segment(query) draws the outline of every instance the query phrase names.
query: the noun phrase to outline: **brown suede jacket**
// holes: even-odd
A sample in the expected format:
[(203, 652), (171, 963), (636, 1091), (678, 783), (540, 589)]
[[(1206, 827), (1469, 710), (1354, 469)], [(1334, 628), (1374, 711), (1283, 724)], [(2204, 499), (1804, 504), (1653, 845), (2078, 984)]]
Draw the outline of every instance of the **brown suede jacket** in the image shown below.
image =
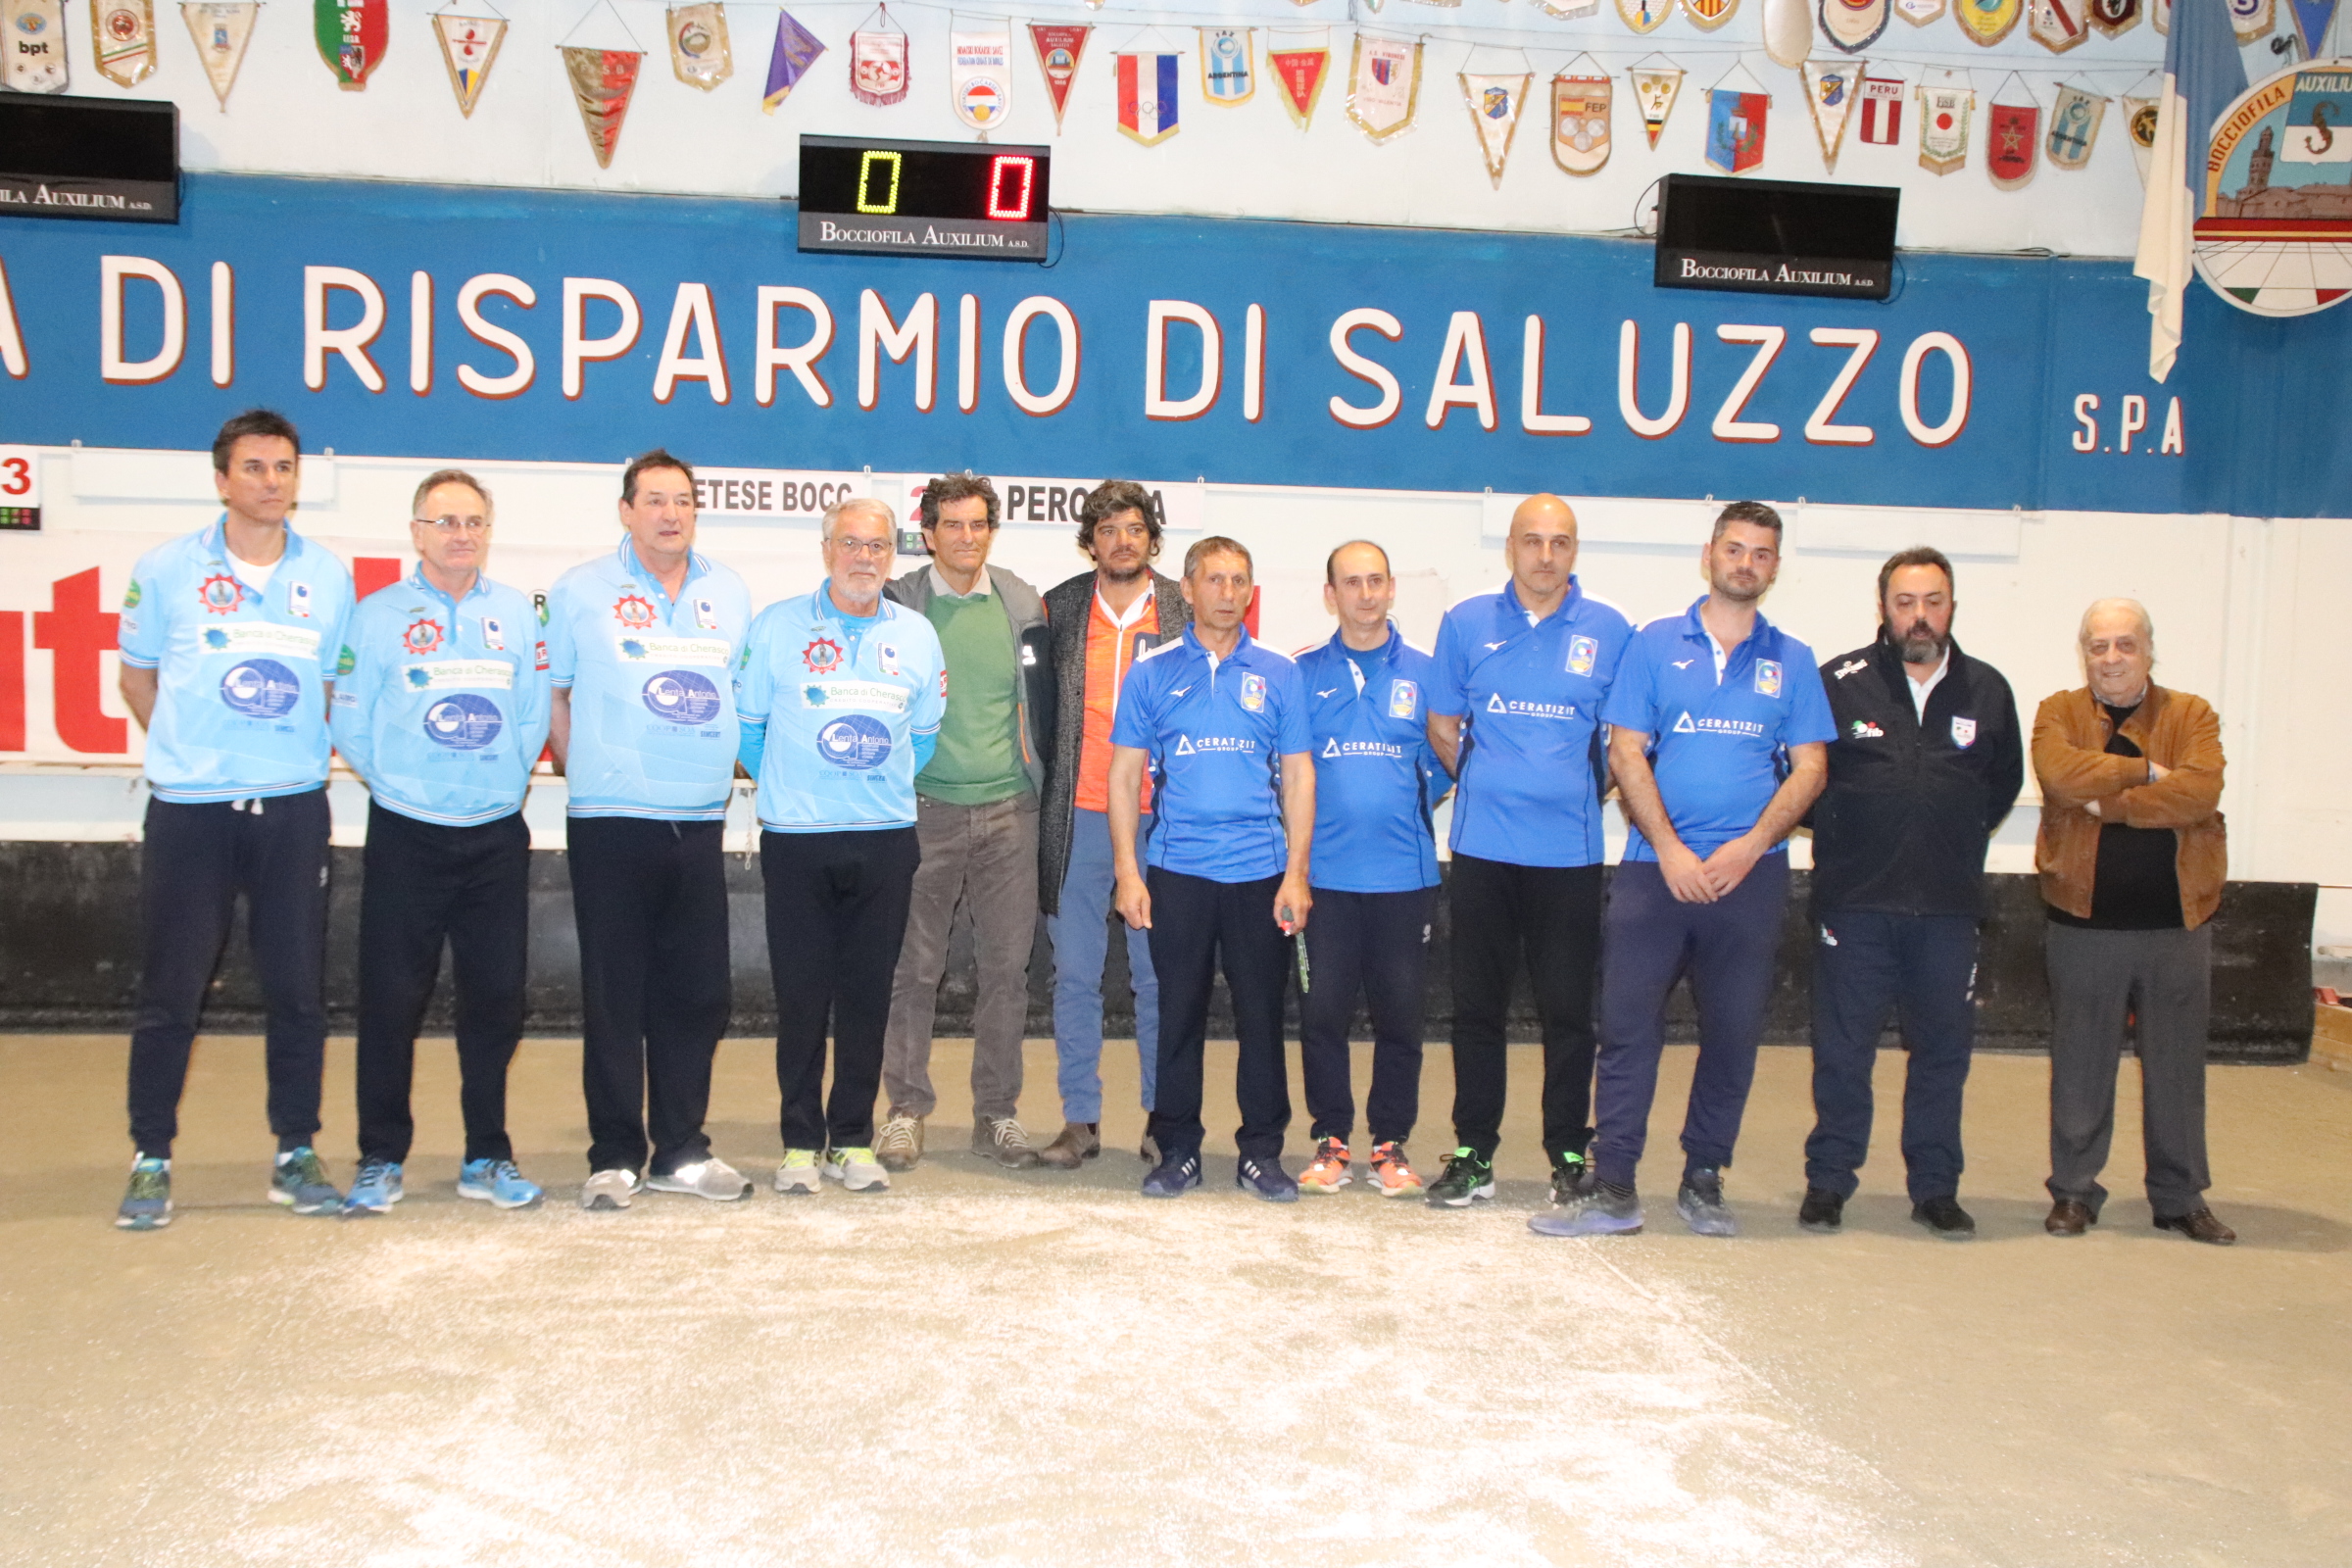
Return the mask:
[[(2084, 919), (2090, 915), (2100, 828), (2107, 823), (2175, 830), (2179, 844), (2177, 866), (2186, 927), (2197, 928), (2215, 913), (2227, 874), (2226, 825), (2218, 805), (2223, 790), (2225, 763), (2216, 711), (2202, 698), (2150, 684), (2147, 697), (2123, 728), (2147, 759), (2173, 771), (2160, 781), (2147, 784), (2144, 760), (2106, 754), (2111, 733), (2106, 712), (2087, 687), (2051, 695), (2040, 704), (2033, 728), (2032, 760), (2043, 797), (2035, 856), (2042, 897), (2055, 908)], [(2097, 816), (2084, 808), (2093, 800), (2101, 806)]]

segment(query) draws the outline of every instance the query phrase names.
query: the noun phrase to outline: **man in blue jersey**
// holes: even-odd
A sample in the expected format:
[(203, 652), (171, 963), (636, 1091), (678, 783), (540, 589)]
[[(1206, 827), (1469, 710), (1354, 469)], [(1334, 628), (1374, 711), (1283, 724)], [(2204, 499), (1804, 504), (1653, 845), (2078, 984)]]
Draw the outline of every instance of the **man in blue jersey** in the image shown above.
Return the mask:
[(341, 1201), (312, 1146), (319, 1121), (325, 1015), (322, 979), (328, 872), (327, 714), (333, 664), (353, 604), (350, 575), (341, 562), (286, 525), (299, 488), (299, 437), (282, 416), (256, 409), (225, 422), (212, 447), (220, 519), (140, 558), (125, 595), (119, 626), (122, 695), (147, 734), (144, 770), (151, 789), (142, 843), (143, 961), (129, 1061), (127, 1098), (135, 1162), (116, 1224), (129, 1230), (161, 1229), (172, 1219), (170, 1162), (193, 1036), (240, 895), (246, 900), (252, 953), (267, 1006), (268, 1115), (279, 1147), (268, 1197), (301, 1214), (339, 1213)]
[(1530, 1226), (1544, 1235), (1586, 1236), (1638, 1233), (1643, 1221), (1635, 1184), (1655, 1091), (1668, 994), (1687, 971), (1699, 1011), (1699, 1050), (1681, 1141), (1687, 1158), (1676, 1206), (1693, 1233), (1737, 1235), (1720, 1173), (1732, 1160), (1771, 993), (1788, 882), (1785, 840), (1824, 788), (1834, 722), (1811, 649), (1772, 626), (1756, 609), (1778, 573), (1782, 519), (1764, 503), (1737, 502), (1722, 509), (1700, 562), (1711, 590), (1683, 613), (1648, 622), (1635, 635), (1606, 707), (1612, 766), (1632, 830), (1606, 913), (1593, 1184), (1559, 1214), (1539, 1215)]
[[(1131, 928), (1149, 929), (1159, 989), (1159, 1054), (1149, 1132), (1160, 1158), (1142, 1186), (1146, 1197), (1174, 1198), (1201, 1182), (1203, 1054), (1212, 982), (1221, 965), (1233, 1005), (1238, 1042), (1237, 1094), (1241, 1115), (1236, 1185), (1271, 1201), (1296, 1201), (1298, 1190), (1278, 1157), (1290, 1114), (1281, 1016), (1293, 935), (1304, 926), (1311, 903), (1307, 875), (1315, 812), (1315, 783), (1302, 681), (1294, 662), (1257, 644), (1243, 626), (1253, 585), (1251, 557), (1238, 541), (1211, 535), (1187, 551), (1182, 585), (1195, 618), (1184, 636), (1140, 658), (1125, 683), (1114, 717), (1107, 800), (1119, 912)], [(1154, 783), (1154, 820), (1147, 852), (1137, 840), (1147, 763)]]
[[(893, 560), (896, 515), (879, 500), (838, 502), (823, 514), (821, 551), (828, 576), (813, 592), (769, 606), (754, 623), (736, 682), (743, 727), (742, 761), (757, 782), (768, 943), (778, 1012), (776, 1059), (784, 1154), (773, 1181), (778, 1193), (816, 1194), (822, 1174), (854, 1192), (887, 1190), (888, 1177), (874, 1151), (873, 1117), (893, 991), (920, 853), (914, 781), (932, 758), (946, 703), (947, 667), (938, 633), (923, 614), (883, 597)], [(823, 1097), (828, 1023), (834, 1040), (831, 1095)]]
[(1632, 629), (1619, 611), (1587, 595), (1575, 575), (1577, 521), (1568, 504), (1549, 494), (1531, 497), (1514, 510), (1506, 544), (1512, 579), (1499, 593), (1471, 597), (1448, 612), (1440, 628), (1428, 703), (1430, 740), (1458, 784), (1449, 833), (1455, 1150), (1427, 1196), (1432, 1205), (1461, 1207), (1491, 1197), (1506, 1086), (1505, 1018), (1514, 982), (1523, 964), (1533, 987), (1544, 1049), (1543, 1141), (1552, 1167), (1552, 1201), (1566, 1201), (1585, 1186), (1593, 1051), (1592, 997), (1601, 920), (1603, 762), (1600, 713)]
[(1306, 699), (1317, 785), (1308, 881), (1316, 916), (1312, 936), (1298, 936), (1303, 1082), (1317, 1149), (1298, 1180), (1303, 1191), (1331, 1193), (1348, 1184), (1354, 1113), (1348, 1041), (1359, 993), (1368, 1004), (1375, 1040), (1367, 1113), (1370, 1180), (1383, 1197), (1409, 1198), (1424, 1191), (1403, 1148), (1417, 1118), (1427, 944), (1440, 877), (1431, 815), (1448, 782), (1427, 739), (1425, 703), (1434, 662), (1428, 653), (1407, 643), (1391, 620), (1396, 585), (1386, 551), (1367, 540), (1341, 545), (1327, 560), (1326, 609), (1340, 621), (1333, 639), (1297, 657)]
[(549, 594), (547, 634), (552, 693), (550, 744), (568, 784), (567, 847), (580, 956), (584, 1020), (583, 1080), (591, 1141), (583, 1208), (624, 1209), (642, 1185), (722, 1200), (749, 1196), (750, 1184), (710, 1151), (705, 1128), (714, 1049), (730, 1014), (730, 962), (721, 839), (740, 739), (731, 677), (752, 616), (748, 590), (737, 573), (695, 551), (696, 490), (688, 464), (657, 448), (625, 467), (617, 515), (625, 532), (613, 552), (564, 572)]
[(505, 1209), (535, 1205), (543, 1195), (514, 1165), (505, 1115), (507, 1076), (524, 1022), (530, 839), (520, 808), (549, 726), (547, 661), (531, 598), (484, 576), (493, 513), (489, 495), (470, 474), (448, 468), (429, 475), (414, 494), (411, 530), (419, 564), (407, 579), (370, 595), (356, 611), (340, 653), (330, 721), (337, 749), (371, 792), (360, 924), (357, 1086), (361, 1164), (344, 1206), (347, 1214), (384, 1213), (404, 1197), (404, 1170), (414, 1134), (412, 1096), (415, 1041), (436, 983), (445, 942), (452, 953), (465, 1147), (457, 1192)]

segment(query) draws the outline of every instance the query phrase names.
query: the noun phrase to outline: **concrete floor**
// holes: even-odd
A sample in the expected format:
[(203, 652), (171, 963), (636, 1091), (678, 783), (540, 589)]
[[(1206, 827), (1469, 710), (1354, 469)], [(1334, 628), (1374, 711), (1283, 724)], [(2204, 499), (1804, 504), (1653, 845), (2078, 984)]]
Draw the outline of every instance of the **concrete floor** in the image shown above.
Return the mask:
[[(207, 1040), (186, 1101), (172, 1229), (130, 1237), (108, 1226), (122, 1177), (120, 1038), (0, 1038), (0, 1563), (663, 1565), (1098, 1563), (2015, 1565), (2328, 1565), (2352, 1562), (2352, 1073), (2237, 1066), (2212, 1072), (2215, 1206), (2243, 1239), (2223, 1251), (2150, 1229), (2132, 1115), (2119, 1131), (2106, 1223), (2081, 1242), (2041, 1234), (2045, 1067), (2038, 1058), (1980, 1057), (1970, 1094), (1972, 1245), (1936, 1243), (1908, 1223), (1888, 1126), (1841, 1238), (1793, 1229), (1808, 1110), (1804, 1054), (1767, 1051), (1730, 1191), (1748, 1232), (1731, 1243), (1690, 1237), (1670, 1212), (1673, 1135), (1691, 1054), (1671, 1052), (1652, 1147), (1649, 1235), (1604, 1243), (1545, 1243), (1522, 1227), (1543, 1197), (1532, 1049), (1517, 1050), (1499, 1200), (1465, 1214), (1347, 1193), (1279, 1209), (1235, 1194), (1222, 1156), (1205, 1191), (1169, 1205), (1137, 1198), (1133, 1112), (1111, 1120), (1119, 1150), (1076, 1176), (998, 1171), (965, 1153), (961, 1088), (933, 1131), (943, 1152), (885, 1196), (781, 1200), (766, 1191), (775, 1096), (761, 1042), (724, 1047), (711, 1119), (719, 1152), (763, 1178), (755, 1200), (728, 1206), (655, 1195), (622, 1216), (581, 1213), (576, 1045), (530, 1042), (514, 1071), (514, 1131), (525, 1169), (556, 1187), (549, 1207), (506, 1216), (455, 1199), (455, 1068), (446, 1042), (423, 1051), (409, 1201), (383, 1220), (300, 1220), (265, 1204), (259, 1042)], [(350, 1045), (331, 1050), (327, 1152), (338, 1179), (351, 1169)], [(1417, 1156), (1435, 1171), (1449, 1090), (1445, 1051), (1431, 1053)], [(1053, 1131), (1051, 1046), (1031, 1045), (1029, 1104), (1040, 1134)], [(1114, 1062), (1112, 1103), (1132, 1102), (1132, 1053)], [(960, 1085), (966, 1051), (943, 1042), (941, 1082)]]

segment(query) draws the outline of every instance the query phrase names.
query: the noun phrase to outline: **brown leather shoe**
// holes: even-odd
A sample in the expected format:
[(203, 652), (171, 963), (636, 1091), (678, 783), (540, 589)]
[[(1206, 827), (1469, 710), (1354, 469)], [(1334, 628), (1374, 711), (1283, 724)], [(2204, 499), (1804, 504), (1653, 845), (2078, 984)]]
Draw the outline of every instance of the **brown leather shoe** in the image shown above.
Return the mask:
[(902, 1172), (912, 1170), (919, 1162), (925, 1150), (925, 1118), (913, 1115), (893, 1105), (875, 1140), (874, 1149), (877, 1162), (889, 1171)]
[(2088, 1227), (2096, 1223), (2096, 1215), (2082, 1201), (2071, 1200), (2060, 1200), (2055, 1202), (2044, 1222), (2045, 1231), (2055, 1236), (2082, 1236)]
[(972, 1152), (992, 1159), (1002, 1166), (1018, 1169), (1031, 1168), (1040, 1162), (1038, 1152), (1029, 1142), (1027, 1135), (1015, 1118), (976, 1115), (970, 1146)]
[(2236, 1240), (2235, 1233), (2217, 1218), (2209, 1208), (2201, 1207), (2185, 1215), (2154, 1218), (2154, 1228), (2179, 1232), (2193, 1241), (2218, 1246), (2232, 1246)]
[(1084, 1160), (1099, 1157), (1102, 1147), (1097, 1124), (1065, 1123), (1064, 1127), (1054, 1140), (1035, 1152), (1039, 1163), (1048, 1167), (1065, 1170), (1078, 1169)]

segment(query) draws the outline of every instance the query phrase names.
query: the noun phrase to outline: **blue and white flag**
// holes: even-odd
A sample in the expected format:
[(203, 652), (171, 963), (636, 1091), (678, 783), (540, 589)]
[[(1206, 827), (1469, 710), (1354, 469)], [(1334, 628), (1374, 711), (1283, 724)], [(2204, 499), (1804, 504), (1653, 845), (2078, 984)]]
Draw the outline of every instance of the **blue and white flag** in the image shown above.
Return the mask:
[(2204, 170), (2215, 122), (2248, 85), (2226, 0), (2173, 0), (2156, 126), (2133, 272), (2149, 282), (2150, 376), (2161, 383), (2167, 378), (2181, 345), (2183, 298), (2192, 278), (2192, 226), (2201, 213)]
[(1203, 96), (1209, 103), (1235, 107), (1251, 99), (1255, 86), (1252, 56), (1253, 28), (1200, 27), (1201, 61)]

